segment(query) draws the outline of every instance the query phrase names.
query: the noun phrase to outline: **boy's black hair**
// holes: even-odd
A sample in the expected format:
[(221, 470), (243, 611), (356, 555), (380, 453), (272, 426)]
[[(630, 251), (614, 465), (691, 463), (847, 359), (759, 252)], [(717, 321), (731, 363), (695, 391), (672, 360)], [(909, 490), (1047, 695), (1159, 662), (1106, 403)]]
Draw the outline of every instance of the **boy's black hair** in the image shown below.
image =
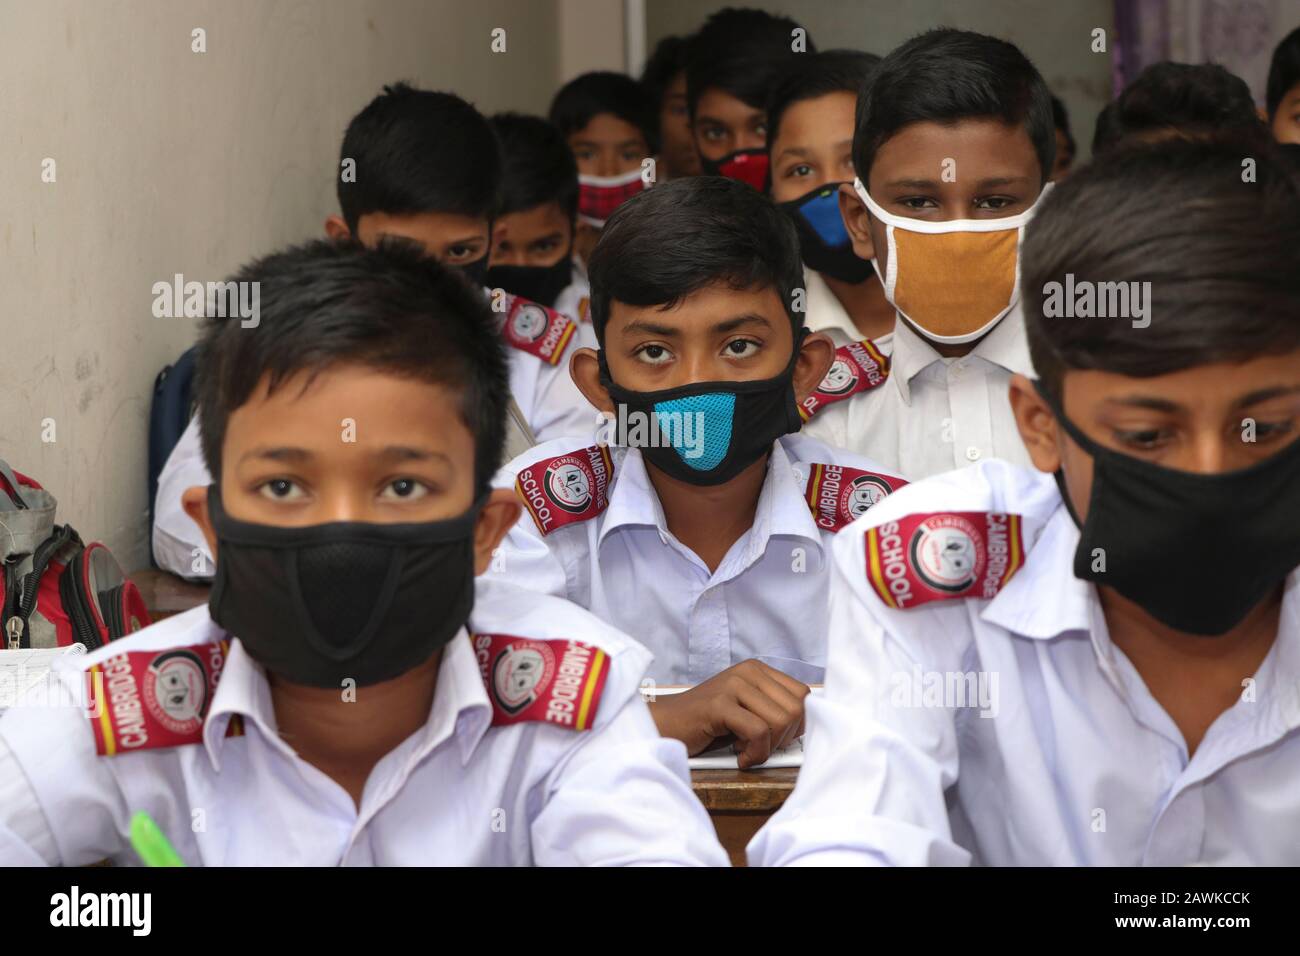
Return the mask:
[(796, 333), (804, 321), (804, 312), (793, 310), (794, 290), (803, 286), (803, 268), (794, 224), (764, 194), (727, 177), (686, 177), (662, 183), (621, 204), (607, 222), (588, 267), (591, 290), (590, 306), (594, 330), (602, 346), (613, 302), (670, 308), (686, 297), (708, 286), (723, 282), (735, 289), (773, 288), (780, 297)]
[(583, 129), (599, 114), (609, 113), (637, 128), (646, 140), (651, 155), (657, 153), (659, 146), (658, 123), (658, 104), (653, 101), (643, 86), (625, 74), (609, 71), (594, 71), (580, 75), (563, 86), (556, 94), (551, 103), (549, 118), (565, 137)]
[(1077, 153), (1076, 142), (1071, 132), (1068, 112), (1063, 102), (1056, 96), (1052, 94), (1051, 99), (1055, 129), (1061, 132), (1065, 137), (1070, 158), (1072, 161)]
[(1271, 123), (1282, 100), (1289, 91), (1300, 83), (1300, 27), (1297, 27), (1279, 42), (1272, 55), (1266, 86), (1266, 110)]
[(403, 82), (388, 86), (350, 121), (342, 143), (339, 162), (354, 161), (356, 177), (343, 177), (340, 165), (337, 195), (343, 218), (354, 235), (361, 216), (375, 212), (397, 215), (442, 212), (490, 219), (501, 175), (496, 139), (488, 122), (472, 105), (454, 94), (417, 90)]
[[(1300, 348), (1300, 185), (1272, 148), (1256, 153), (1255, 182), (1243, 182), (1241, 145), (1214, 141), (1176, 141), (1123, 148), (1104, 155), (1057, 184), (1027, 227), (1021, 257), (1021, 287), (1032, 363), (1048, 394), (1060, 402), (1064, 372), (1073, 369), (1095, 369), (1133, 377), (1156, 376), (1214, 362), (1233, 361)], [(1068, 273), (1078, 282), (1109, 283), (1150, 282), (1149, 326), (1136, 329), (1128, 318), (1057, 318), (1044, 316), (1047, 283), (1065, 283)]]
[(767, 107), (767, 144), (770, 151), (784, 113), (794, 104), (838, 92), (849, 92), (857, 96), (870, 79), (881, 58), (873, 54), (850, 50), (830, 50), (802, 56), (790, 62), (777, 80), (770, 94)]
[(853, 151), (854, 168), (864, 184), (868, 182), (873, 159), (881, 146), (906, 125), (926, 121), (947, 124), (970, 118), (995, 118), (1013, 126), (1023, 124), (1038, 157), (1044, 184), (1050, 179), (1055, 151), (1055, 129), (1050, 93), (1038, 70), (1016, 46), (1003, 40), (976, 33), (948, 28), (933, 29), (907, 41), (885, 56), (858, 100)]
[(532, 209), (545, 203), (556, 202), (571, 221), (576, 218), (579, 192), (577, 164), (563, 135), (555, 125), (542, 118), (513, 112), (503, 112), (493, 116), (490, 121), (500, 141), (503, 170), (497, 213), (501, 215)]
[(299, 371), (314, 376), (334, 366), (360, 364), (398, 376), (439, 384), (459, 393), (460, 418), (474, 436), (476, 497), (485, 493), (503, 457), (509, 385), (504, 345), (485, 299), (458, 271), (426, 257), (420, 245), (390, 238), (372, 250), (352, 241), (315, 240), (247, 263), (230, 281), (259, 283), (259, 324), (244, 329), (238, 318), (208, 318), (203, 325), (196, 363), (196, 391), (202, 450), (211, 475), (220, 480), (223, 443), (230, 414), (248, 401), (265, 378), (272, 392)]
[(1124, 89), (1103, 121), (1100, 116), (1093, 144), (1094, 154), (1110, 149), (1123, 140), (1146, 135), (1173, 133), (1183, 138), (1245, 137), (1256, 141), (1264, 131), (1249, 88), (1243, 80), (1217, 64), (1192, 64), (1161, 62), (1147, 67)]
[(686, 69), (689, 38), (678, 36), (666, 36), (660, 40), (645, 64), (639, 81), (657, 110), (662, 108), (668, 88), (676, 77)]
[(792, 19), (749, 8), (733, 8), (727, 7), (712, 15), (691, 39), (687, 54), (687, 96), (690, 115), (694, 118), (699, 99), (707, 89), (717, 88), (754, 108), (765, 109), (772, 86), (787, 62), (795, 57), (816, 52), (812, 39), (805, 31), (805, 53), (796, 53), (792, 48), (794, 42), (793, 31), (802, 28)]

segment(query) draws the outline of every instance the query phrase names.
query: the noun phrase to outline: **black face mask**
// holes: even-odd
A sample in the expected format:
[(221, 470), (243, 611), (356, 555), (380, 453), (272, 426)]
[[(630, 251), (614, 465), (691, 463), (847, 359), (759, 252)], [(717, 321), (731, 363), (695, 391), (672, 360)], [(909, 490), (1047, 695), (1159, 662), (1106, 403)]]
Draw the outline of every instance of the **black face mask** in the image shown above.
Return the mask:
[(525, 266), (507, 265), (493, 266), (486, 270), (483, 284), (490, 288), (500, 288), (506, 292), (552, 308), (557, 298), (570, 283), (572, 275), (572, 258), (567, 254), (551, 266)]
[(652, 392), (635, 392), (613, 384), (603, 348), (599, 353), (600, 381), (618, 406), (617, 443), (639, 447), (650, 462), (673, 478), (695, 485), (710, 486), (725, 483), (772, 449), (773, 441), (800, 428), (801, 424), (793, 388), (793, 372), (806, 329), (800, 329), (789, 364), (781, 374), (768, 380), (700, 383)]
[(792, 220), (798, 234), (802, 259), (809, 269), (849, 284), (858, 284), (872, 277), (875, 273), (871, 262), (857, 257), (839, 211), (838, 184), (826, 184), (817, 187), (795, 200), (777, 204)]
[(218, 540), (215, 579), (209, 602), (212, 619), (241, 641), (251, 657), (271, 672), (295, 684), (336, 689), (349, 677), (360, 687), (395, 678), (428, 659), (451, 640), (468, 618), (474, 601), (474, 531), (480, 503), (454, 519), (422, 523), (386, 524), (339, 522), (296, 528), (269, 526), (236, 520), (224, 513), (216, 484), (208, 488), (209, 515)]
[[(1239, 623), (1300, 564), (1300, 440), (1252, 467), (1219, 474), (1197, 474), (1164, 467), (1102, 447), (1087, 437), (1038, 386), (1040, 392), (1071, 439), (1093, 458), (1094, 467), (1089, 504), (1074, 562), (1075, 577), (1113, 588), (1167, 626), (1186, 633), (1208, 637), (1222, 636)], [(1055, 474), (1070, 515), (1080, 524), (1070, 503), (1061, 471)]]
[(451, 267), (460, 269), (475, 287), (484, 287), (484, 281), (488, 266), (489, 257), (486, 253), (478, 259), (471, 262), (455, 265)]

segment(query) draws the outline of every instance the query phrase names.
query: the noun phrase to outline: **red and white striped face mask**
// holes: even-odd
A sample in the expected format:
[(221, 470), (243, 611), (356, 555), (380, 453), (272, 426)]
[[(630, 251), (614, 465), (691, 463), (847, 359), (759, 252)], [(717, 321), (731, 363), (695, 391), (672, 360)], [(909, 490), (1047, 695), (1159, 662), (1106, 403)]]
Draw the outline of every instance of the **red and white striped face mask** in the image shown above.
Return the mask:
[(579, 216), (582, 221), (594, 227), (601, 228), (619, 205), (639, 194), (647, 188), (642, 169), (639, 167), (626, 173), (611, 177), (579, 175)]

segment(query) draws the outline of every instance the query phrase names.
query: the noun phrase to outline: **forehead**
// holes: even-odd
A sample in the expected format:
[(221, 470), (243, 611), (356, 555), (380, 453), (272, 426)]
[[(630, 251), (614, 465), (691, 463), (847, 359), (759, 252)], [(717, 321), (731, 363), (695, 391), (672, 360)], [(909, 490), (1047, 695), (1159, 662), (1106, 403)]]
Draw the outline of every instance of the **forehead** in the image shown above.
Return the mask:
[(1279, 392), (1284, 400), (1300, 405), (1300, 349), (1289, 352), (1259, 356), (1240, 362), (1221, 362), (1199, 365), (1166, 374), (1139, 378), (1101, 370), (1067, 370), (1063, 382), (1066, 398), (1085, 402), (1104, 402), (1131, 398), (1158, 399), (1192, 411), (1208, 412), (1235, 409), (1247, 400), (1264, 393)]
[(568, 140), (570, 144), (588, 143), (617, 144), (633, 141), (644, 143), (644, 137), (637, 127), (612, 113), (602, 112), (592, 117), (585, 127), (570, 134)]
[(778, 130), (771, 131), (776, 137), (773, 143), (773, 155), (783, 148), (833, 145), (842, 141), (851, 142), (854, 133), (856, 100), (856, 94), (848, 91), (837, 91), (821, 96), (792, 103), (781, 115)]
[(945, 161), (950, 160), (955, 164), (956, 183), (971, 183), (988, 178), (1029, 176), (1037, 180), (1041, 175), (1038, 158), (1024, 124), (1008, 124), (996, 118), (968, 118), (951, 122), (921, 121), (904, 126), (883, 142), (875, 154), (869, 176), (872, 188), (880, 187), (895, 179), (938, 179), (945, 169)]
[(497, 218), (494, 224), (494, 239), (521, 242), (558, 232), (567, 232), (570, 219), (561, 208), (558, 200), (540, 204), (531, 208), (502, 215)]
[[(290, 444), (330, 456), (396, 445), (419, 447), (451, 456), (468, 454), (472, 461), (474, 440), (460, 413), (460, 393), (446, 386), (356, 364), (329, 366), (314, 375), (301, 370), (280, 383), (274, 391), (268, 391), (270, 376), (264, 376), (245, 403), (230, 412), (224, 437), (223, 462), (233, 463), (246, 451), (257, 446)], [(355, 426), (346, 442), (341, 438), (350, 420)]]
[(486, 237), (489, 229), (488, 219), (446, 212), (428, 212), (398, 215), (379, 212), (362, 214), (358, 222), (357, 238), (366, 245), (375, 245), (383, 235), (410, 239), (420, 243), (430, 250), (437, 251), (451, 243)]
[(716, 87), (709, 87), (701, 94), (696, 103), (696, 115), (734, 125), (741, 125), (750, 121), (755, 117), (763, 115), (763, 110), (750, 106), (736, 97)]
[(629, 326), (645, 325), (667, 329), (685, 337), (708, 334), (716, 325), (746, 315), (756, 315), (767, 319), (775, 333), (793, 339), (789, 318), (784, 308), (779, 294), (773, 286), (736, 290), (721, 282), (697, 290), (667, 309), (659, 305), (637, 306), (616, 301), (611, 304), (610, 316), (606, 328), (606, 335), (632, 334), (643, 338), (654, 338), (654, 333), (640, 332), (633, 328), (629, 333)]

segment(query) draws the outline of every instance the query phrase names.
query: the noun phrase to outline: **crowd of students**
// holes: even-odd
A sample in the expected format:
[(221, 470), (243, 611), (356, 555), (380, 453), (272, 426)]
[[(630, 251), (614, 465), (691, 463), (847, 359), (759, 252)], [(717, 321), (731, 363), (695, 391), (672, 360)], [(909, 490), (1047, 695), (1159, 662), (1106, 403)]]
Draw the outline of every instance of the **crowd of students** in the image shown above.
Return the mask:
[(214, 582), (209, 605), (143, 630), (62, 669), (70, 689), (98, 678), (100, 710), (14, 708), (0, 720), (0, 863), (131, 862), (130, 818), (145, 809), (188, 862), (210, 864), (726, 864), (708, 817), (691, 791), (686, 758), (730, 743), (745, 769), (803, 737), (803, 763), (794, 794), (748, 846), (752, 864), (1300, 864), (1300, 162), (1300, 29), (1277, 47), (1262, 120), (1244, 83), (1219, 66), (1164, 63), (1147, 68), (1099, 116), (1089, 163), (1078, 167), (1066, 111), (1019, 48), (989, 35), (935, 28), (886, 54), (820, 49), (796, 22), (759, 11), (728, 9), (657, 48), (640, 80), (608, 71), (581, 75), (557, 91), (548, 117), (481, 113), (457, 95), (389, 85), (348, 124), (339, 157), (356, 161), (320, 238), (252, 260), (232, 278), (260, 284), (260, 323), (206, 319), (198, 348), (196, 413), (160, 477), (152, 542), (165, 569)]

